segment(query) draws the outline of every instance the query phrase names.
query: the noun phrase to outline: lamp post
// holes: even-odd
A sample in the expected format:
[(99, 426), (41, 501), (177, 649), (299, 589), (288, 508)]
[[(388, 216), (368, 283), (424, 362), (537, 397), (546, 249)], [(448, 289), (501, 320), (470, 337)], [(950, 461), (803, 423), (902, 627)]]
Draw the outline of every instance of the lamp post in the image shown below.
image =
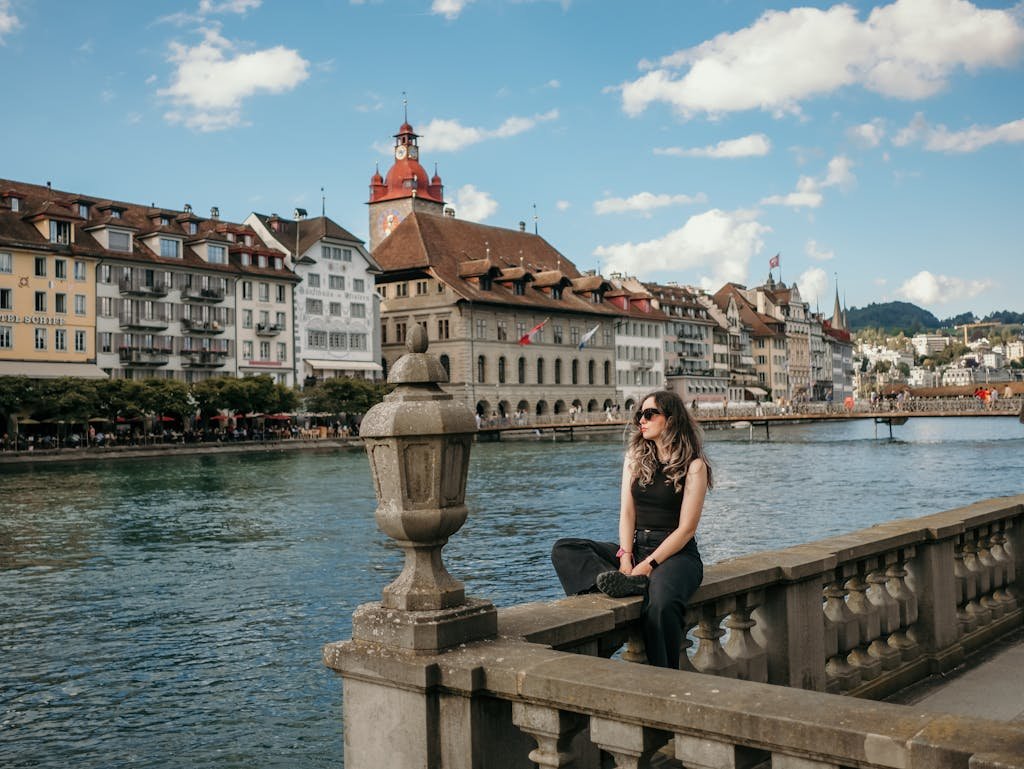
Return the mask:
[[(293, 387), (298, 387), (297, 364), (297, 353), (299, 345), (299, 332), (296, 321), (297, 316), (294, 285), (291, 300), (292, 309), (292, 324), (293, 346), (292, 353), (293, 383)], [(294, 211), (295, 229), (295, 247), (293, 255), (293, 270), (297, 271), (297, 266), (300, 258), (299, 251), (299, 235), (300, 221), (307, 217), (307, 211), (303, 208), (296, 208)]]

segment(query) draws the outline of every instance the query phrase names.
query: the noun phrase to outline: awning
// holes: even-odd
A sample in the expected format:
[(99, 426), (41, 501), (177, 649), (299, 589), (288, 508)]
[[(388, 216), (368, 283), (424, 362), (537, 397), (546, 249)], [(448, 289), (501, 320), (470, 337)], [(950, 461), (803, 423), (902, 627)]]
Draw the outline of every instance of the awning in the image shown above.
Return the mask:
[(314, 369), (339, 371), (337, 370), (369, 371), (383, 371), (382, 367), (379, 363), (367, 361), (341, 360), (305, 359), (305, 364)]
[(756, 387), (746, 387), (745, 390), (750, 394), (756, 397), (764, 397), (769, 394), (763, 389)]
[(108, 375), (104, 371), (94, 364), (89, 363), (12, 361), (0, 361), (0, 376), (23, 376), (33, 379), (50, 379), (64, 377), (75, 377), (91, 379), (108, 379)]

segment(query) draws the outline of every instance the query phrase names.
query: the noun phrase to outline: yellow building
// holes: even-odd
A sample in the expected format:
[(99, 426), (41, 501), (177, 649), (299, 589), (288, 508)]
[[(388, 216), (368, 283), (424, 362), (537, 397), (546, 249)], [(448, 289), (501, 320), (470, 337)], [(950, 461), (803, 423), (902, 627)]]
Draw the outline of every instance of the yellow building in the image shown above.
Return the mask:
[(68, 376), (105, 378), (104, 372), (96, 366), (96, 327), (95, 284), (98, 256), (75, 246), (75, 232), (84, 220), (75, 209), (75, 202), (27, 195), (0, 181), (0, 244), (0, 375), (21, 375), (37, 378)]

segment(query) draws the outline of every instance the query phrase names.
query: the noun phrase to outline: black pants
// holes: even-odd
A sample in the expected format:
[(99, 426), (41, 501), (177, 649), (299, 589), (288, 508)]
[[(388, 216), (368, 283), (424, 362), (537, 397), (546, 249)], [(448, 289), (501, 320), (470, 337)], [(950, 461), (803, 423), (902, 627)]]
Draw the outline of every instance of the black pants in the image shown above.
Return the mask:
[[(678, 669), (683, 636), (685, 606), (703, 579), (703, 566), (695, 541), (691, 540), (681, 551), (667, 559), (652, 571), (644, 598), (642, 622), (648, 663), (654, 666)], [(563, 538), (556, 542), (552, 551), (552, 562), (567, 596), (595, 591), (597, 574), (620, 568), (616, 555), (618, 544), (578, 538)], [(634, 538), (633, 551), (636, 563), (648, 557), (668, 535), (670, 531), (638, 529)]]

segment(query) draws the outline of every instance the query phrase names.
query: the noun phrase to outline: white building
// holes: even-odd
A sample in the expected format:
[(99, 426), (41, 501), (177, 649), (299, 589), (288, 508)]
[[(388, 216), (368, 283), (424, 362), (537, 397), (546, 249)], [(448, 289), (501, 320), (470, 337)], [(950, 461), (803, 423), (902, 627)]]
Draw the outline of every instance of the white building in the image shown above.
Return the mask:
[(908, 385), (911, 387), (922, 387), (927, 388), (940, 386), (942, 382), (942, 377), (940, 373), (936, 371), (932, 371), (923, 367), (912, 367), (908, 379)]
[(942, 386), (960, 386), (973, 385), (975, 382), (975, 369), (966, 367), (956, 367), (950, 366), (943, 371), (942, 376)]
[[(342, 376), (378, 379), (382, 370), (380, 362), (380, 300), (375, 288), (375, 276), (381, 272), (379, 267), (366, 250), (362, 241), (326, 216), (303, 219), (304, 212), (299, 208), (297, 220), (287, 220), (275, 215), (251, 214), (246, 222), (272, 247), (291, 257), (293, 269), (302, 280), (295, 288), (294, 313), (294, 338), (298, 383)], [(281, 328), (279, 319), (261, 318), (261, 324), (272, 320), (272, 328)]]
[(941, 351), (949, 345), (950, 341), (950, 337), (937, 334), (915, 334), (910, 341), (915, 351), (918, 356), (927, 356)]

